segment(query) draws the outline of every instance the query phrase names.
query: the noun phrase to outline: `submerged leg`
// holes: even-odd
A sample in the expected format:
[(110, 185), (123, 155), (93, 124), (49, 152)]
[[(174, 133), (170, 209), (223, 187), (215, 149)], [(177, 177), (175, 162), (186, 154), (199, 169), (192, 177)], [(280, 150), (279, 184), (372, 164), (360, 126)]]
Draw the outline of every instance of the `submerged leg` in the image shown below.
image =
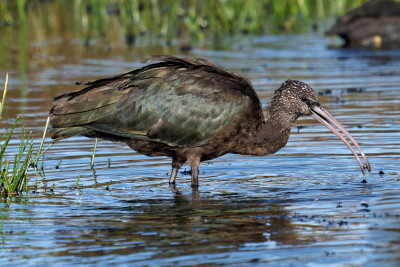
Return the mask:
[(182, 165), (183, 165), (184, 161), (180, 161), (174, 158), (173, 157), (172, 164), (172, 169), (169, 181), (170, 184), (175, 184), (175, 182), (178, 171)]

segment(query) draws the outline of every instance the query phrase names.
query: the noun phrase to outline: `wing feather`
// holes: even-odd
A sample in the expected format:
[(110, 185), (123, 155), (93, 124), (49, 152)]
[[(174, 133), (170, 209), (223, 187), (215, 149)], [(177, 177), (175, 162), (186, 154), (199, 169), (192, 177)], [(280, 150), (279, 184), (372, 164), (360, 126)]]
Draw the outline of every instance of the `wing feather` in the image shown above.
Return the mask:
[(144, 61), (154, 60), (161, 61), (117, 76), (87, 83), (90, 86), (79, 91), (66, 94), (55, 99), (55, 105), (51, 111), (51, 125), (55, 128), (62, 128), (61, 133), (65, 132), (65, 128), (76, 127), (68, 133), (84, 133), (82, 127), (92, 132), (104, 133), (118, 137), (158, 141), (173, 146), (197, 146), (207, 143), (208, 139), (227, 126), (246, 108), (261, 109), (261, 105), (255, 92), (249, 81), (228, 71), (221, 67), (202, 59), (187, 59), (161, 55), (150, 57)]

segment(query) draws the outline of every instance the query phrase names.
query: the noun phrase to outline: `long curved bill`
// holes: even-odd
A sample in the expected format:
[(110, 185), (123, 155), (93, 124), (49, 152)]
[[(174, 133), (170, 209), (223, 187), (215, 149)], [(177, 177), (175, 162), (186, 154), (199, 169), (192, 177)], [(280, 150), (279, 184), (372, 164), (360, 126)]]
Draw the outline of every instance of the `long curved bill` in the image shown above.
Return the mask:
[[(343, 141), (345, 145), (349, 148), (356, 158), (358, 162), (362, 172), (364, 176), (366, 175), (364, 169), (367, 169), (370, 173), (371, 169), (370, 164), (364, 152), (353, 137), (350, 134), (327, 110), (322, 106), (318, 103), (316, 103), (308, 107), (311, 112), (311, 116), (325, 126)], [(358, 154), (349, 142), (345, 137), (347, 137), (356, 148), (359, 152), (365, 162), (365, 165), (363, 165)]]

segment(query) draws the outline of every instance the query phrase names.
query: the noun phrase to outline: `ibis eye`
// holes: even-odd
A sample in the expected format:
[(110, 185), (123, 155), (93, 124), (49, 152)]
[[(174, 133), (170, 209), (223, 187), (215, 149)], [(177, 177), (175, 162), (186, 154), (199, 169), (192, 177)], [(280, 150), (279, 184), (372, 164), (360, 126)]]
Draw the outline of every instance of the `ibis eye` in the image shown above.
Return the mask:
[(308, 100), (306, 97), (302, 97), (301, 99), (304, 103), (305, 102)]

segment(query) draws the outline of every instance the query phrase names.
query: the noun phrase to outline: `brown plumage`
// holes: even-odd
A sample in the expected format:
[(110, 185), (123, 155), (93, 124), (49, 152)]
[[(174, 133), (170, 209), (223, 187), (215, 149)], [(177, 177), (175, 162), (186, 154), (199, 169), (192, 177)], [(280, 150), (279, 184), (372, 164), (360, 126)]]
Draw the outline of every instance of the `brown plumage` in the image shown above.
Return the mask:
[(148, 156), (167, 156), (172, 158), (172, 170), (169, 183), (174, 183), (180, 167), (187, 161), (191, 167), (192, 186), (198, 186), (198, 167), (201, 161), (213, 159), (227, 153), (233, 153), (260, 156), (275, 153), (287, 143), (292, 125), (300, 115), (313, 116), (340, 137), (352, 151), (358, 161), (363, 172), (363, 166), (357, 154), (343, 136), (336, 131), (331, 125), (335, 126), (347, 136), (360, 152), (366, 163), (366, 169), (371, 169), (364, 153), (347, 131), (318, 103), (318, 99), (311, 87), (300, 81), (288, 80), (275, 91), (268, 118), (264, 118), (260, 101), (254, 89), (248, 80), (206, 60), (159, 55), (147, 58), (145, 62), (153, 60), (157, 62), (123, 74), (87, 83), (84, 89), (62, 95), (54, 99), (54, 105), (50, 112), (50, 119), (52, 138), (58, 140), (76, 135), (101, 138), (113, 141), (123, 142), (135, 150)]

